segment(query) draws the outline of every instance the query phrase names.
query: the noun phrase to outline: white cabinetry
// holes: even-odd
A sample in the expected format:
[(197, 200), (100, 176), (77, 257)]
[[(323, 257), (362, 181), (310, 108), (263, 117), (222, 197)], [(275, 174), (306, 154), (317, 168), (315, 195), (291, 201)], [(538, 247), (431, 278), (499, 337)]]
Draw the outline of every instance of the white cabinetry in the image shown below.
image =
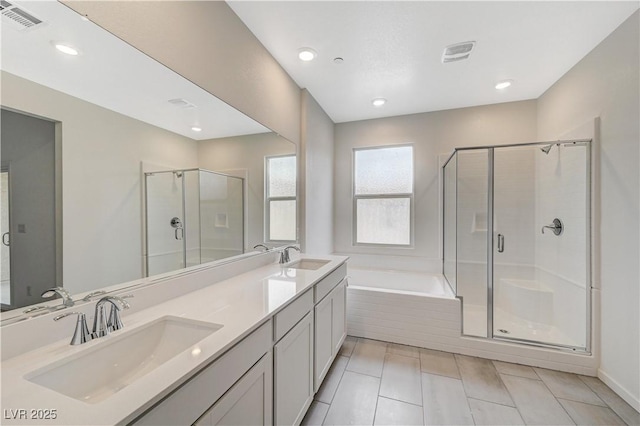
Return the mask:
[(316, 305), (314, 310), (315, 318), (315, 351), (314, 374), (314, 391), (317, 392), (339, 350), (346, 336), (346, 280), (342, 279), (337, 286)]
[(271, 353), (268, 353), (253, 367), (204, 415), (196, 422), (195, 426), (212, 426), (223, 425), (236, 426), (259, 425), (272, 425), (272, 370), (271, 366), (272, 360)]
[[(192, 424), (202, 416), (215, 403), (262, 358), (267, 354), (268, 360), (265, 364), (269, 371), (265, 371), (263, 380), (269, 380), (266, 385), (270, 390), (272, 386), (271, 377), (272, 366), (269, 355), (272, 343), (272, 321), (269, 321), (241, 341), (209, 366), (205, 368), (134, 422), (135, 425), (177, 425)], [(272, 391), (268, 391), (263, 397), (269, 399), (268, 405), (271, 406)], [(271, 417), (271, 407), (268, 412), (262, 415), (266, 417)]]
[(274, 347), (274, 408), (274, 424), (281, 425), (299, 425), (313, 399), (314, 392), (313, 387), (313, 314), (309, 311), (305, 317), (282, 338)]

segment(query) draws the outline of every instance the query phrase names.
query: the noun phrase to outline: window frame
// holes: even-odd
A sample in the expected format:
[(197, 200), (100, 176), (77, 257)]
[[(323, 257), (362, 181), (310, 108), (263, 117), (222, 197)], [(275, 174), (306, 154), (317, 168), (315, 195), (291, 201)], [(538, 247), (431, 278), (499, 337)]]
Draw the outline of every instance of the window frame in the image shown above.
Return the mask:
[[(415, 178), (416, 165), (415, 154), (415, 147), (413, 143), (405, 143), (401, 144), (394, 144), (374, 146), (357, 147), (352, 149), (352, 212), (352, 246), (371, 247), (397, 249), (414, 249), (414, 235), (415, 223), (414, 219), (415, 213), (415, 187), (416, 183)], [(411, 179), (412, 189), (412, 193), (392, 193), (366, 194), (360, 195), (356, 194), (356, 152), (377, 149), (401, 148), (403, 147), (410, 147), (412, 155), (412, 175)], [(358, 223), (357, 218), (357, 210), (358, 200), (365, 199), (393, 199), (396, 198), (409, 199), (409, 244), (379, 243), (370, 243), (358, 242), (357, 227)]]
[[(298, 204), (297, 196), (298, 192), (298, 185), (297, 178), (298, 170), (297, 157), (295, 153), (293, 154), (270, 155), (265, 156), (264, 165), (264, 231), (264, 239), (266, 243), (293, 243), (297, 242), (297, 228), (298, 216), (297, 218)], [(270, 172), (269, 159), (284, 158), (286, 157), (293, 157), (295, 161), (296, 173), (294, 196), (270, 196), (269, 191)], [(296, 223), (294, 231), (295, 236), (293, 240), (271, 239), (270, 214), (271, 201), (295, 201)]]

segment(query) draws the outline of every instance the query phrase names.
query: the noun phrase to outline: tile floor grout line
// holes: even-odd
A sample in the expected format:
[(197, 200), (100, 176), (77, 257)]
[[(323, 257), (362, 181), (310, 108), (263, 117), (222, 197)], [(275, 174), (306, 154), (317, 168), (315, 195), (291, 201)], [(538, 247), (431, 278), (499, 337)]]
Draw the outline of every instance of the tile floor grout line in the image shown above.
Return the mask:
[[(589, 389), (599, 397), (602, 402), (606, 404), (606, 406), (610, 409), (626, 424), (628, 424), (627, 423), (621, 414), (604, 400), (597, 391), (593, 388), (583, 379), (581, 375), (576, 374), (580, 381), (586, 385)], [(628, 405), (628, 403), (621, 398), (622, 402), (623, 402)], [(595, 379), (600, 380), (596, 375)], [(607, 385), (603, 383), (606, 387), (610, 389)], [(635, 410), (634, 408), (629, 405), (631, 408)], [(593, 377), (591, 376), (586, 376), (589, 377)], [(577, 402), (581, 402), (579, 401), (574, 401)]]
[(497, 370), (499, 375), (505, 375), (513, 377), (523, 378), (531, 380), (539, 381), (543, 381), (539, 378), (535, 379), (534, 378), (522, 376), (510, 373), (504, 373)]
[(395, 398), (390, 397), (381, 395), (378, 395), (378, 397), (387, 399), (403, 403), (408, 404), (413, 406), (422, 408), (424, 406), (402, 400)]
[[(513, 408), (515, 408), (519, 415), (522, 421), (526, 424), (523, 414), (518, 406), (515, 399), (511, 393), (509, 389), (504, 382), (501, 375), (503, 374), (496, 369), (496, 371), (498, 374), (499, 379), (502, 384), (507, 392), (512, 401), (514, 405)], [(522, 379), (528, 379), (524, 377), (509, 375), (513, 377), (518, 377)], [(529, 378), (529, 380), (535, 380), (537, 379), (533, 379)], [(543, 383), (542, 380), (536, 380)], [(492, 361), (492, 365), (495, 367), (495, 363), (494, 365)], [(555, 398), (553, 394), (551, 395)]]
[(380, 393), (382, 381), (382, 377), (384, 373), (384, 369), (386, 364), (386, 349), (388, 348), (388, 344), (385, 348), (385, 358), (383, 361), (383, 366), (380, 379), (379, 382), (378, 391), (376, 397), (376, 402), (374, 410), (374, 415), (373, 419), (372, 426), (375, 425), (376, 416), (377, 414), (377, 409), (380, 396), (381, 397)]
[[(329, 405), (331, 407), (332, 404), (341, 382), (342, 382), (342, 378), (344, 377), (344, 373), (348, 370), (346, 368), (348, 365), (348, 361), (347, 364), (342, 372), (338, 381), (338, 383), (334, 392), (331, 398)], [(347, 357), (350, 361), (350, 357), (351, 356)], [(332, 361), (335, 362), (335, 361), (336, 360)], [(324, 424), (324, 419), (323, 422)]]
[(541, 380), (542, 383), (544, 387), (548, 390), (555, 400), (560, 406), (565, 413), (566, 413), (569, 418), (574, 424), (574, 425), (578, 425), (577, 424), (576, 420), (575, 420), (561, 403), (556, 396), (551, 390), (544, 380)]
[(470, 397), (469, 396), (466, 389), (464, 379), (463, 381), (462, 375), (460, 371), (456, 354), (452, 354), (454, 355), (454, 361), (456, 365), (456, 368), (458, 368), (458, 372), (460, 376), (460, 379), (465, 397), (468, 409), (472, 419), (472, 420), (475, 426), (476, 425), (476, 421), (472, 411), (471, 406), (469, 402)]

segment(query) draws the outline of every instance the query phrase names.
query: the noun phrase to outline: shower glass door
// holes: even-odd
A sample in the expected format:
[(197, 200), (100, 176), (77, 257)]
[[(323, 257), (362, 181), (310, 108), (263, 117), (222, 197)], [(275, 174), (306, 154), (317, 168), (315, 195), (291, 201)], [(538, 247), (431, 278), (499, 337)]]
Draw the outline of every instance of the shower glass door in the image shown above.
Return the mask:
[(589, 195), (589, 146), (585, 144), (563, 144), (515, 146), (493, 149), (493, 294), (490, 302), (493, 312), (493, 337), (571, 348), (587, 348), (587, 336), (589, 233), (588, 227)]
[(147, 276), (159, 274), (180, 269), (186, 267), (185, 225), (184, 174), (183, 172), (159, 172), (146, 175), (146, 206)]
[(0, 186), (1, 198), (0, 202), (1, 218), (1, 231), (2, 240), (0, 246), (1, 261), (0, 268), (1, 283), (0, 292), (1, 305), (11, 306), (10, 261), (10, 236), (9, 215), (10, 207), (9, 203), (10, 199), (9, 194), (9, 172), (0, 172)]

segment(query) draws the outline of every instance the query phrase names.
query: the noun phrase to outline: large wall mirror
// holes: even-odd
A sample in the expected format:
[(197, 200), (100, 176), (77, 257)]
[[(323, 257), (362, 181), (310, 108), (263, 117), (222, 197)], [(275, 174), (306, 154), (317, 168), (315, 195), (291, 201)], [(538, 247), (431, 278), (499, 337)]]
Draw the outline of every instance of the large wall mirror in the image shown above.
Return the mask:
[(3, 1), (2, 30), (1, 110), (2, 312), (3, 320), (23, 313), (27, 306), (46, 302), (40, 295), (49, 287), (61, 286), (74, 295), (82, 295), (109, 286), (204, 263), (233, 258), (253, 250), (256, 244), (278, 245), (296, 241), (296, 146), (56, 1)]

